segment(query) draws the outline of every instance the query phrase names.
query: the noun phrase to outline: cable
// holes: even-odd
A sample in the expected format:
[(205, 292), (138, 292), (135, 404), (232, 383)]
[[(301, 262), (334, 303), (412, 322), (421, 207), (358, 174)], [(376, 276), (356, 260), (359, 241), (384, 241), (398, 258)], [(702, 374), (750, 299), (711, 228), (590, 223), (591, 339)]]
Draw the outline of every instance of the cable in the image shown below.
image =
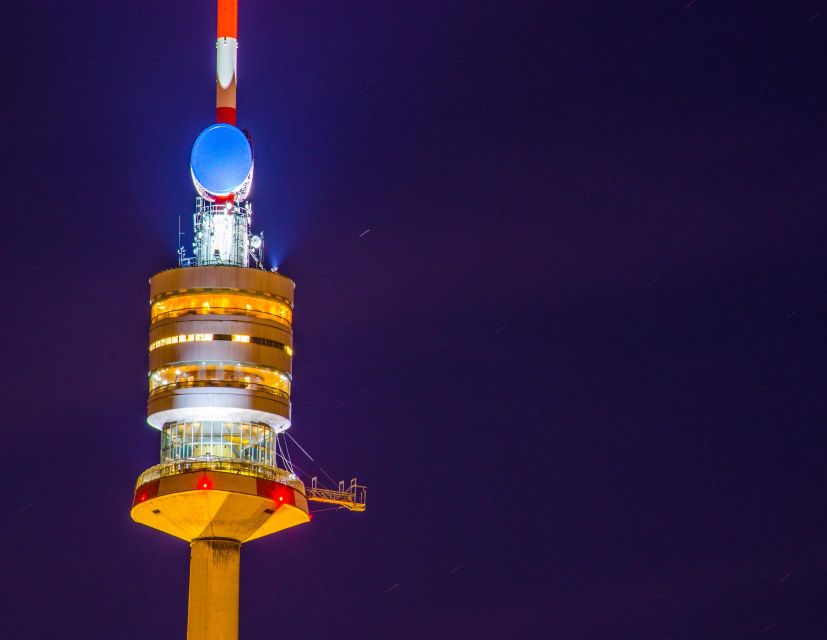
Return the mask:
[(294, 473), (293, 464), (289, 457), (289, 453), (286, 457), (285, 455), (280, 442), (279, 436), (277, 433), (276, 438), (276, 449), (277, 447), (276, 455), (280, 456), (285, 465), (291, 473)]
[(286, 439), (284, 439), (284, 451), (287, 455), (287, 459), (291, 461), (292, 464), (291, 455), (288, 448)]
[(322, 466), (313, 459), (310, 455), (289, 433), (285, 432), (285, 433), (308, 458), (311, 461), (322, 471), (327, 478), (334, 486), (338, 486), (338, 482), (332, 478)]

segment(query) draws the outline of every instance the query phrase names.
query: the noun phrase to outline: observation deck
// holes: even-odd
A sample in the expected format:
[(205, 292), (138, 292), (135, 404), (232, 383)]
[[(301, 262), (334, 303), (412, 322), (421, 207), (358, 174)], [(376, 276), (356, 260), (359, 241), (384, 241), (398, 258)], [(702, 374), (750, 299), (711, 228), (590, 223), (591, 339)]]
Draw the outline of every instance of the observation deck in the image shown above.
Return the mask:
[[(366, 489), (354, 480), (335, 489), (319, 487), (314, 477), (309, 488), (293, 473), (289, 456), (280, 448), (279, 439), (290, 426), (293, 344), (293, 281), (278, 273), (226, 262), (239, 262), (248, 245), (238, 244), (229, 258), (215, 254), (212, 249), (198, 249), (198, 265), (162, 271), (150, 279), (150, 318), (147, 422), (161, 432), (161, 462), (142, 473), (136, 484), (132, 512), (133, 520), (190, 542), (202, 538), (227, 538), (241, 543), (310, 521), (309, 501), (355, 511), (365, 511)], [(204, 203), (198, 230), (204, 243), (221, 235), (236, 238), (249, 224), (249, 207), (238, 207), (233, 214)], [(227, 216), (227, 224), (245, 220), (243, 225), (222, 231), (216, 216)]]
[(135, 521), (188, 541), (206, 537), (223, 538), (246, 542), (310, 520), (308, 501), (330, 504), (353, 511), (365, 511), (366, 487), (357, 484), (355, 477), (347, 487), (341, 481), (337, 490), (318, 487), (316, 477), (312, 479), (311, 487), (307, 488), (295, 474), (277, 467), (234, 458), (172, 460), (149, 468), (140, 475), (136, 483), (131, 516)]
[(243, 543), (309, 521), (309, 509), (303, 483), (292, 473), (279, 468), (238, 459), (211, 459), (207, 460), (174, 460), (154, 466), (142, 473), (136, 484), (131, 515), (135, 521), (187, 541), (203, 538), (225, 538)]
[(346, 487), (344, 481), (339, 481), (337, 490), (318, 486), (318, 477), (311, 478), (311, 486), (307, 487), (295, 474), (277, 467), (234, 458), (215, 458), (203, 460), (184, 459), (170, 461), (153, 466), (142, 473), (136, 482), (135, 491), (137, 496), (144, 485), (162, 478), (182, 474), (213, 472), (227, 473), (257, 478), (282, 484), (302, 493), (308, 501), (335, 505), (353, 511), (365, 511), (367, 487), (358, 484), (355, 477)]

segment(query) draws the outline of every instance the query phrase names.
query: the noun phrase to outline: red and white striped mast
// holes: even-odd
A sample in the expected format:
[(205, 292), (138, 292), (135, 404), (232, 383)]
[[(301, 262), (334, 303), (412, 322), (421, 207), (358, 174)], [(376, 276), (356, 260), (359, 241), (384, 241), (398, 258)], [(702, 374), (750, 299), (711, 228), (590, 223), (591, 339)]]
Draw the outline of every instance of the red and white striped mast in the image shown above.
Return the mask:
[(238, 38), (238, 0), (218, 0), (217, 13), (217, 40), (216, 45), (217, 55), (216, 78), (216, 122), (236, 125), (237, 58)]

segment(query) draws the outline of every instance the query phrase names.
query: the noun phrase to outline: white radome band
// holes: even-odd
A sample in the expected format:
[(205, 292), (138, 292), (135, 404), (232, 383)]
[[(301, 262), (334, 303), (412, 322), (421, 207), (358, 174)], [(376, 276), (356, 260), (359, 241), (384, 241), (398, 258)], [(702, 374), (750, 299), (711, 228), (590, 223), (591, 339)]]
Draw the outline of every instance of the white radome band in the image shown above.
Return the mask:
[(236, 38), (226, 37), (222, 37), (217, 39), (217, 66), (216, 73), (217, 81), (220, 87), (225, 90), (230, 87), (237, 73), (237, 50), (238, 44)]

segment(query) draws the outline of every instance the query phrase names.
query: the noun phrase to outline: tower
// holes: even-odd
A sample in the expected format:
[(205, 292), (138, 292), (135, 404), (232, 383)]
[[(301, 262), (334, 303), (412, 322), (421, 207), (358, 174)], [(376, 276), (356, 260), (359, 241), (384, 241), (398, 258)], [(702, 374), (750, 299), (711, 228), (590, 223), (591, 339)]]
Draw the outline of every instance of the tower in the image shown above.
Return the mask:
[(191, 549), (187, 638), (193, 640), (238, 638), (238, 585), (241, 544), (310, 521), (310, 502), (324, 502), (360, 512), (365, 508), (365, 489), (354, 480), (335, 489), (320, 488), (314, 477), (309, 487), (296, 475), (285, 449), (284, 434), (291, 425), (294, 281), (277, 272), (264, 269), (261, 259), (262, 236), (251, 234), (252, 207), (248, 200), (253, 174), (253, 150), (249, 134), (236, 127), (237, 0), (218, 0), (216, 122), (197, 135), (191, 154), (190, 170), (197, 195), (194, 222), (193, 257), (180, 248), (178, 266), (150, 277), (149, 388), (147, 422), (161, 433), (161, 462), (143, 472), (137, 480), (130, 516), (137, 522), (189, 542)]

